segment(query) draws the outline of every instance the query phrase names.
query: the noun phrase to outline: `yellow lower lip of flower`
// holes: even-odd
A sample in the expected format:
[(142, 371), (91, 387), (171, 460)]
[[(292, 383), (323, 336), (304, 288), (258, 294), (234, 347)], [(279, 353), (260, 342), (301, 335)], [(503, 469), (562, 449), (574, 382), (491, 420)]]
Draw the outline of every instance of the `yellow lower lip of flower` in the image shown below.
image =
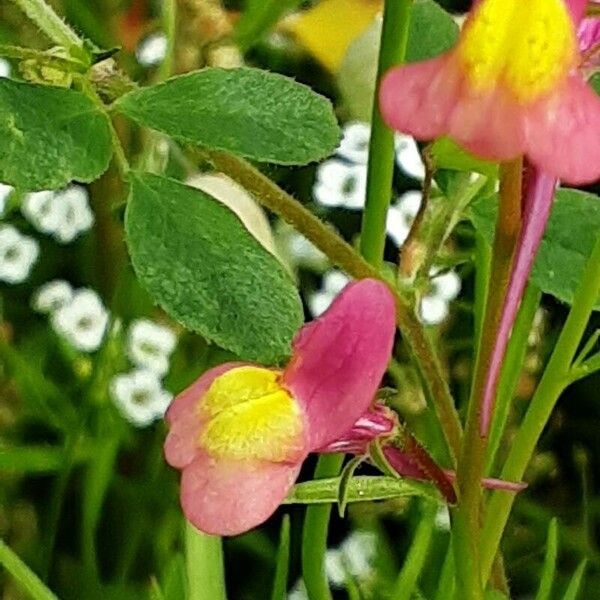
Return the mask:
[(483, 0), (465, 26), (458, 48), (459, 59), (472, 86), (479, 91), (486, 91), (500, 84), (506, 85), (520, 102), (532, 102), (548, 92), (559, 83), (576, 63), (577, 57), (576, 35), (571, 17), (563, 0)]
[(302, 450), (303, 419), (299, 406), (278, 383), (278, 372), (256, 367), (240, 367), (231, 370), (216, 378), (202, 399), (199, 407), (202, 414), (208, 418), (200, 436), (200, 444), (213, 457), (240, 460), (266, 460), (276, 462), (291, 460)]

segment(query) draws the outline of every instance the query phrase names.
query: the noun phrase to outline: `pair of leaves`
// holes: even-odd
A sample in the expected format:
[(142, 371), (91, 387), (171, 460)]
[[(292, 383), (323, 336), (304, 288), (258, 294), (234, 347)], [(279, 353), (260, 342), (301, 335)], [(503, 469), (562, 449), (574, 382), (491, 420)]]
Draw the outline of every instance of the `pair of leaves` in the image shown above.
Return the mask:
[[(250, 235), (240, 221), (228, 208), (203, 193), (162, 177), (131, 176), (131, 201), (127, 213), (127, 236), (133, 263), (139, 277), (154, 299), (171, 315), (189, 328), (245, 359), (274, 364), (290, 353), (291, 340), (304, 318), (297, 290), (283, 266)], [(114, 107), (139, 123), (168, 134), (176, 140), (222, 150), (260, 161), (290, 165), (304, 164), (322, 159), (335, 149), (341, 136), (330, 101), (288, 78), (256, 69), (243, 68), (234, 70), (208, 69), (171, 79), (163, 84), (135, 91), (121, 98)], [(0, 85), (0, 131), (5, 142), (0, 150), (0, 181), (28, 190), (59, 189), (73, 180), (89, 182), (103, 174), (112, 154), (110, 125), (106, 113), (92, 100), (78, 91), (1, 80)]]
[[(177, 320), (240, 357), (273, 364), (289, 354), (292, 337), (303, 321), (303, 311), (297, 290), (283, 266), (253, 238), (230, 210), (203, 193), (167, 179), (143, 175), (133, 177), (126, 227), (128, 244), (137, 275), (156, 301)], [(160, 85), (131, 92), (114, 104), (116, 109), (141, 124), (162, 132), (180, 141), (222, 150), (259, 161), (288, 165), (305, 164), (328, 156), (339, 143), (340, 133), (331, 104), (308, 88), (282, 76), (247, 68), (228, 70), (214, 68), (174, 78)]]
[[(600, 227), (600, 198), (594, 194), (563, 188), (557, 191), (555, 201), (531, 275), (530, 281), (541, 290), (568, 304), (572, 303), (576, 291), (582, 279), (585, 267), (594, 247)], [(471, 205), (470, 218), (476, 228), (491, 245), (493, 240), (497, 211), (497, 197), (480, 197)], [(596, 305), (596, 310), (600, 310), (600, 299)]]

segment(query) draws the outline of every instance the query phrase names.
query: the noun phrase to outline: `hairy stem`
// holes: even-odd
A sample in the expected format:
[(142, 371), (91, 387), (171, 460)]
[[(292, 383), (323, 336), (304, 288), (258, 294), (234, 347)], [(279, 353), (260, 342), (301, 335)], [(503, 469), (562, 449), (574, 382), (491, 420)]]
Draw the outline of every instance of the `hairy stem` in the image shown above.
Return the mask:
[(493, 250), (490, 280), (493, 284), (488, 287), (484, 321), (481, 329), (464, 439), (458, 464), (457, 477), (459, 492), (459, 504), (455, 514), (454, 539), (455, 562), (457, 566), (458, 588), (465, 600), (480, 600), (483, 596), (484, 582), (480, 581), (479, 554), (479, 541), (481, 514), (481, 481), (484, 474), (487, 437), (482, 435), (480, 427), (487, 371), (490, 362), (503, 305), (521, 224), (522, 158), (501, 166), (499, 213)]
[(58, 45), (63, 47), (68, 50), (74, 47), (79, 48), (83, 48), (83, 42), (77, 35), (54, 11), (44, 0), (13, 0), (26, 15), (33, 22), (38, 26), (40, 30), (46, 34), (48, 38)]
[[(600, 238), (598, 238), (585, 270), (582, 281), (574, 299), (572, 307), (525, 417), (511, 446), (510, 453), (502, 471), (502, 477), (521, 479), (530, 460), (541, 435), (561, 394), (570, 382), (570, 370), (590, 317), (600, 294)], [(514, 500), (514, 496), (495, 492), (492, 497), (482, 534), (481, 555), (481, 577), (486, 578), (499, 547), (500, 540), (508, 519)]]

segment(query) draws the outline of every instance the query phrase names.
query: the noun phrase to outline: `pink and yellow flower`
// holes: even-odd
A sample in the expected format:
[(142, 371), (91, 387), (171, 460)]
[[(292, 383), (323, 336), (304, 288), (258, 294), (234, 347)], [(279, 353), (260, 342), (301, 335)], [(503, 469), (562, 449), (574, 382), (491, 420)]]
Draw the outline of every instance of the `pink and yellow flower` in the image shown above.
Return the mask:
[(537, 167), (569, 183), (578, 184), (594, 181), (600, 176), (600, 100), (578, 71), (581, 61), (576, 28), (586, 4), (583, 0), (482, 0), (476, 3), (464, 26), (457, 46), (441, 57), (391, 70), (383, 80), (380, 92), (380, 106), (385, 120), (393, 128), (425, 141), (447, 135), (473, 154), (490, 160), (507, 161), (525, 155)]
[(164, 446), (167, 462), (182, 471), (181, 500), (185, 516), (199, 529), (210, 534), (235, 535), (262, 523), (274, 512), (295, 482), (303, 461), (309, 453), (325, 447), (349, 431), (369, 410), (390, 357), (395, 331), (395, 308), (393, 296), (384, 283), (368, 279), (347, 286), (322, 317), (304, 326), (294, 339), (292, 359), (282, 371), (245, 363), (228, 363), (209, 370), (175, 399), (167, 413), (170, 430)]

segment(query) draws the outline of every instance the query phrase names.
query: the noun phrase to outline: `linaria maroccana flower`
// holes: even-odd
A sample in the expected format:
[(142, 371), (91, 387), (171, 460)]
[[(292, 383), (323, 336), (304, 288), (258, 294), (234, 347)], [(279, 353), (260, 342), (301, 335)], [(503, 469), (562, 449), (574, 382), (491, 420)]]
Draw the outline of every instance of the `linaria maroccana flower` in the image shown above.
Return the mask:
[(347, 286), (322, 317), (304, 326), (294, 339), (292, 359), (282, 371), (244, 363), (229, 363), (209, 370), (173, 401), (167, 413), (170, 430), (165, 443), (165, 454), (170, 465), (182, 470), (181, 501), (185, 515), (197, 528), (207, 533), (222, 535), (235, 535), (260, 524), (272, 514), (291, 488), (308, 453), (324, 447), (344, 434), (369, 408), (389, 360), (395, 332), (395, 306), (391, 293), (383, 283), (367, 279)]
[[(522, 211), (522, 226), (516, 248), (509, 282), (488, 372), (486, 378), (482, 408), (480, 428), (482, 435), (487, 435), (491, 423), (498, 381), (510, 335), (545, 229), (552, 207), (555, 191), (558, 185), (558, 178), (551, 172), (546, 172), (526, 161), (524, 175)], [(600, 41), (600, 18), (585, 18), (579, 25), (578, 32), (579, 47), (584, 56), (589, 55), (589, 59), (580, 64), (580, 68), (584, 73), (598, 59), (588, 54)], [(572, 11), (576, 23), (582, 12), (579, 8), (581, 4), (580, 0), (568, 0), (568, 4)]]
[(430, 60), (393, 69), (386, 76), (381, 86), (380, 103), (384, 119), (395, 129), (425, 140), (447, 135), (475, 155), (491, 160), (506, 161), (525, 155), (536, 166), (572, 184), (592, 182), (600, 176), (600, 100), (577, 71), (581, 58), (577, 45), (576, 27), (585, 6), (583, 0), (488, 0), (482, 0), (476, 3), (464, 26), (457, 46), (446, 54)]

